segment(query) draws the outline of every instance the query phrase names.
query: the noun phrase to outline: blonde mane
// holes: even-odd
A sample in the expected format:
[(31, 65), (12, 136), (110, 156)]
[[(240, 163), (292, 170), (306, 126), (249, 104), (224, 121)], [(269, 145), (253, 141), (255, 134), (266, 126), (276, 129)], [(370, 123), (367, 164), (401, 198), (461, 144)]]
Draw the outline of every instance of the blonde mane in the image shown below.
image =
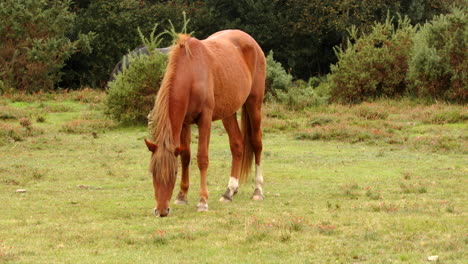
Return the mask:
[(172, 128), (169, 114), (170, 98), (171, 88), (173, 85), (177, 64), (181, 49), (185, 48), (186, 53), (190, 56), (190, 50), (186, 41), (190, 38), (190, 35), (184, 34), (179, 34), (176, 43), (171, 47), (169, 60), (163, 80), (156, 99), (154, 107), (148, 117), (148, 126), (151, 136), (151, 140), (158, 146), (152, 157), (150, 165), (150, 170), (156, 179), (165, 183), (171, 178), (176, 177), (177, 167), (177, 159), (174, 154), (175, 148), (174, 140), (172, 132)]

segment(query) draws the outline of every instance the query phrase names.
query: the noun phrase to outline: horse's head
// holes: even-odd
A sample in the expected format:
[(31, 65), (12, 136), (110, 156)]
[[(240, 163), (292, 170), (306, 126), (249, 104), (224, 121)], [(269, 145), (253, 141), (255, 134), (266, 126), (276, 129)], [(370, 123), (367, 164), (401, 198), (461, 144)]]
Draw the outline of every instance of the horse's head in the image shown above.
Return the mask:
[(144, 139), (149, 150), (152, 152), (150, 169), (153, 177), (153, 184), (155, 193), (156, 205), (154, 212), (154, 215), (164, 217), (168, 215), (170, 211), (169, 205), (173, 192), (176, 180), (177, 170), (177, 155), (179, 154), (177, 150), (172, 152), (165, 149), (160, 148), (155, 144)]

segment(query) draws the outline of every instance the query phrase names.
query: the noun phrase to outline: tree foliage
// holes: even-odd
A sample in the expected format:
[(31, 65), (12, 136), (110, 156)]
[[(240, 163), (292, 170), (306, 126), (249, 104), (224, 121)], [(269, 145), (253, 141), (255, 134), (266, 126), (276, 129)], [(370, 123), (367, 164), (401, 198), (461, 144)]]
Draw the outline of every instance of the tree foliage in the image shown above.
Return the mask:
[[(78, 17), (71, 37), (77, 37), (80, 33), (95, 32), (97, 35), (94, 46), (93, 52), (89, 54), (77, 54), (68, 61), (65, 70), (67, 76), (62, 85), (67, 86), (75, 86), (90, 85), (94, 87), (103, 87), (108, 79), (113, 67), (122, 57), (122, 56), (142, 44), (136, 28), (140, 28), (144, 34), (149, 34), (156, 23), (161, 24), (156, 33), (161, 33), (164, 28), (169, 28), (168, 20), (171, 19), (174, 24), (179, 25), (183, 22), (182, 16), (183, 6), (172, 2), (162, 3), (158, 1), (114, 0), (96, 0), (84, 5), (77, 5), (75, 11)], [(171, 40), (165, 40), (161, 45), (169, 45)]]
[(67, 0), (59, 1), (36, 0), (10, 1), (1, 0), (0, 5), (0, 16), (3, 20), (0, 24), (0, 77), (4, 93), (7, 89), (12, 88), (23, 91), (35, 91), (52, 89), (62, 76), (61, 70), (66, 60), (73, 54), (79, 51), (90, 52), (90, 43), (94, 36), (93, 34), (78, 34), (74, 41), (70, 40), (66, 35), (74, 23), (76, 15), (70, 11), (69, 7), (71, 2)]
[(385, 22), (387, 13), (396, 17), (398, 13), (414, 18), (416, 22), (424, 21), (431, 18), (433, 14), (445, 13), (455, 0), (430, 0), (426, 1), (416, 0), (395, 1), (383, 0), (351, 0), (333, 1), (311, 0), (307, 1), (299, 0), (206, 0), (201, 2), (197, 7), (203, 9), (196, 13), (197, 17), (191, 17), (198, 36), (205, 37), (218, 30), (229, 28), (239, 28), (251, 34), (260, 44), (266, 53), (273, 49), (276, 54), (276, 59), (293, 75), (297, 78), (307, 79), (313, 75), (328, 73), (330, 64), (337, 62), (333, 47), (344, 42), (347, 36), (347, 28), (353, 25), (365, 32), (369, 32), (375, 22)]

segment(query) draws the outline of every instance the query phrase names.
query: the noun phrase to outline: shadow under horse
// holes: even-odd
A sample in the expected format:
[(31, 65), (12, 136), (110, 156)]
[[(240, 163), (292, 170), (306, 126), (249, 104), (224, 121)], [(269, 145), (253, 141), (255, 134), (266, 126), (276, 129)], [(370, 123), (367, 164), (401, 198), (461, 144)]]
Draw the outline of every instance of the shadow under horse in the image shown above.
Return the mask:
[[(180, 155), (182, 169), (180, 189), (175, 201), (176, 204), (186, 204), (189, 185), (189, 166), (191, 155), (190, 145), (191, 141), (191, 125), (196, 124), (199, 128), (197, 161), (201, 177), (200, 184), (198, 211), (208, 211), (207, 171), (209, 162), (208, 153), (212, 121), (221, 120), (227, 132), (232, 156), (232, 168), (227, 189), (219, 201), (230, 202), (238, 190), (239, 184), (247, 179), (254, 159), (256, 164), (254, 200), (260, 200), (264, 198), (262, 189), (263, 181), (261, 166), (262, 141), (261, 122), (261, 111), (265, 86), (266, 65), (264, 53), (255, 40), (248, 34), (239, 30), (224, 30), (216, 33), (204, 40), (199, 40), (188, 35), (179, 35), (177, 42), (171, 48), (168, 66), (156, 99), (155, 105), (149, 116), (150, 141), (145, 139), (146, 144), (151, 153), (150, 170), (152, 174), (156, 202), (155, 215), (166, 216), (170, 213), (169, 205), (177, 177), (178, 159)], [(242, 107), (241, 128), (239, 126), (236, 113)]]

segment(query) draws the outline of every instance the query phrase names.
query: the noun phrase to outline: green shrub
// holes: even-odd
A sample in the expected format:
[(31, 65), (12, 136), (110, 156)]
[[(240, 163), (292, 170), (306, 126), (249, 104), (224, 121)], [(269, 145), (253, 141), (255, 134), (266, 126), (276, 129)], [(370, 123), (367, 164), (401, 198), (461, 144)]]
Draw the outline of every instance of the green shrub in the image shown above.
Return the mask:
[(90, 51), (90, 41), (95, 37), (92, 33), (87, 35), (77, 34), (76, 40), (72, 41), (67, 36), (74, 22), (75, 16), (69, 9), (71, 1), (67, 0), (56, 1), (36, 0), (25, 0), (21, 1), (0, 1), (0, 16), (3, 20), (0, 24), (0, 77), (2, 81), (0, 88), (1, 93), (7, 92), (8, 87), (27, 92), (52, 89), (62, 77), (61, 70), (66, 60), (74, 53), (81, 51)]
[(266, 73), (266, 77), (265, 96), (266, 100), (270, 100), (277, 97), (279, 92), (284, 92), (288, 90), (292, 83), (292, 76), (286, 72), (284, 68), (282, 67), (281, 63), (275, 61), (273, 55), (273, 51), (270, 51), (266, 59), (267, 65)]
[(424, 25), (414, 38), (413, 56), (409, 63), (409, 67), (408, 78), (411, 83), (411, 90), (419, 96), (438, 98), (466, 103), (468, 99), (468, 57), (467, 53), (468, 33), (468, 17), (466, 14), (467, 9), (454, 9), (451, 14), (438, 16)]
[(155, 98), (158, 91), (165, 72), (167, 60), (167, 56), (163, 54), (155, 52), (150, 52), (150, 55), (140, 55), (130, 59), (130, 65), (128, 69), (124, 69), (122, 73), (117, 75), (115, 81), (109, 83), (108, 95), (105, 101), (106, 107), (106, 113), (114, 119), (118, 121), (134, 123), (143, 123), (147, 121), (147, 116), (153, 107)]
[(157, 23), (153, 28), (149, 39), (146, 39), (139, 29), (138, 30), (141, 40), (148, 49), (149, 54), (138, 54), (134, 56), (124, 56), (124, 64), (129, 64), (129, 67), (123, 67), (123, 71), (115, 76), (115, 80), (108, 84), (108, 95), (105, 101), (106, 108), (105, 112), (114, 119), (121, 122), (132, 123), (143, 123), (147, 121), (147, 115), (153, 108), (155, 97), (158, 91), (165, 72), (168, 58), (166, 54), (163, 54), (156, 50), (157, 46), (161, 43), (161, 37), (164, 33), (154, 36), (157, 27)]
[(364, 34), (358, 38), (356, 28), (350, 28), (350, 37), (345, 48), (339, 47), (335, 49), (336, 54), (339, 60), (336, 64), (331, 66), (331, 71), (330, 80), (332, 87), (332, 100), (335, 101), (349, 103), (355, 103), (363, 101), (367, 99), (381, 97), (381, 96), (394, 97), (404, 94), (406, 87), (406, 75), (408, 67), (408, 61), (411, 55), (412, 39), (415, 32), (415, 27), (411, 26), (409, 19), (405, 18), (399, 18), (397, 27), (393, 26), (392, 19), (388, 18), (384, 23), (376, 23), (372, 28), (370, 34)]
[(277, 90), (277, 101), (285, 105), (288, 109), (293, 110), (302, 110), (306, 108), (328, 104), (330, 91), (329, 86), (327, 79), (321, 79), (314, 77), (307, 82), (300, 80), (295, 81), (288, 87), (284, 90)]

